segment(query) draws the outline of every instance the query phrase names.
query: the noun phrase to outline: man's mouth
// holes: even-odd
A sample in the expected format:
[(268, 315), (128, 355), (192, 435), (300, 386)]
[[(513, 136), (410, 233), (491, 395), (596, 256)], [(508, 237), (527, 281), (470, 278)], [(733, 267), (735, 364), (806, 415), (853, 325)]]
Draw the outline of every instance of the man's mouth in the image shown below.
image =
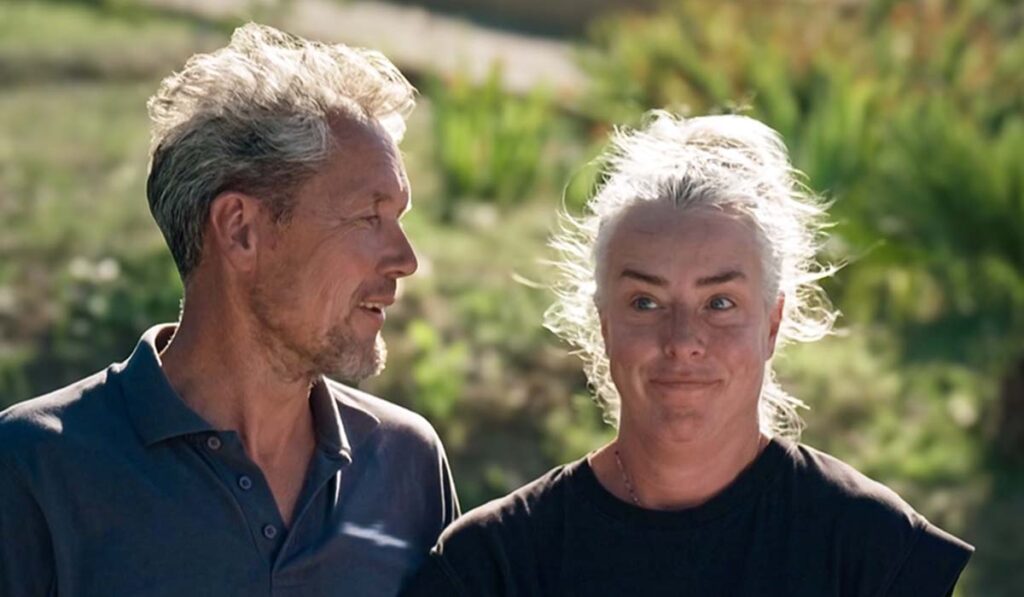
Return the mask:
[(383, 297), (373, 300), (365, 300), (358, 303), (358, 306), (362, 312), (377, 321), (378, 325), (382, 325), (386, 317), (385, 310), (394, 303), (394, 297)]
[(376, 313), (383, 314), (385, 309), (388, 305), (382, 302), (376, 302), (367, 301), (359, 303), (359, 307)]

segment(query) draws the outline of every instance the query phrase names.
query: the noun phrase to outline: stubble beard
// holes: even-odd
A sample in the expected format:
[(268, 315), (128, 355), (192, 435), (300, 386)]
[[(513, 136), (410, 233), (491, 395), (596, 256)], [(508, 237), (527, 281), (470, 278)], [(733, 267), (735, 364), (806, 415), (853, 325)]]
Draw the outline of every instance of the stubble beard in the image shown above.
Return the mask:
[(287, 307), (275, 306), (262, 288), (256, 288), (251, 295), (251, 308), (259, 327), (257, 340), (267, 349), (274, 367), (287, 377), (304, 377), (311, 380), (321, 376), (327, 376), (349, 382), (357, 382), (380, 373), (384, 369), (387, 355), (386, 343), (378, 332), (372, 340), (356, 338), (346, 323), (337, 324), (322, 337), (313, 339), (300, 337), (278, 314)]
[(315, 374), (338, 378), (342, 380), (356, 382), (380, 374), (385, 366), (387, 355), (387, 348), (382, 336), (378, 333), (371, 342), (361, 341), (352, 337), (344, 327), (338, 326), (330, 331), (313, 360)]

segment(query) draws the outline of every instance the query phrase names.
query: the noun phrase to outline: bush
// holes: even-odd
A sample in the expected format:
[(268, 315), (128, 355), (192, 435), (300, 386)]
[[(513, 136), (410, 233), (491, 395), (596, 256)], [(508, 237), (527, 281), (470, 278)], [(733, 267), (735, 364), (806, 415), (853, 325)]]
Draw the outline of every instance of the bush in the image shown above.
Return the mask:
[(474, 84), (462, 77), (443, 82), (436, 78), (428, 80), (427, 93), (432, 101), (434, 138), (436, 143), (436, 162), (442, 176), (442, 191), (439, 200), (439, 217), (444, 222), (451, 222), (460, 206), (469, 201), (479, 201), (504, 205), (514, 204), (530, 196), (539, 180), (551, 170), (545, 169), (546, 149), (555, 127), (556, 116), (545, 91), (539, 88), (523, 98), (510, 95), (502, 89), (500, 68), (496, 65), (482, 84)]

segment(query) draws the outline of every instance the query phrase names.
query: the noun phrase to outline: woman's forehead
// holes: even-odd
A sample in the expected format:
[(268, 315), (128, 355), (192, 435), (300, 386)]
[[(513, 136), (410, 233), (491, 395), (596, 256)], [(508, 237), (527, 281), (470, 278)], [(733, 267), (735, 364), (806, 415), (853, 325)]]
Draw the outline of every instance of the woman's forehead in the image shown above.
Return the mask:
[(715, 276), (724, 271), (740, 271), (748, 278), (759, 278), (761, 269), (760, 248), (755, 230), (744, 217), (720, 210), (701, 208), (680, 210), (668, 202), (651, 202), (633, 208), (616, 223), (606, 246), (603, 257), (607, 266), (606, 274), (618, 278), (624, 270), (645, 272), (665, 278), (683, 277), (699, 279)]

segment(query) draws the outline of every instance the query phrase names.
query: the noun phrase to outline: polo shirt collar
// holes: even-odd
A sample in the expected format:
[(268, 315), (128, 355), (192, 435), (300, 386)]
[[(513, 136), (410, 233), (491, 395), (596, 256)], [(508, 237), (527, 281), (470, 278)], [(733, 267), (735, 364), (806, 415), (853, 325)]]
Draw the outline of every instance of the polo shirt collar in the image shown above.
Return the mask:
[[(175, 324), (161, 324), (151, 328), (144, 333), (129, 359), (122, 365), (118, 374), (129, 415), (137, 432), (147, 446), (175, 437), (198, 433), (216, 431), (212, 426), (182, 401), (170, 384), (161, 367), (159, 356), (160, 349), (165, 346), (176, 328)], [(318, 446), (330, 454), (351, 462), (353, 452), (379, 427), (380, 419), (361, 406), (350, 394), (357, 391), (322, 377), (311, 387), (310, 400)]]
[(314, 385), (311, 392), (311, 401), (318, 438), (318, 443), (326, 449), (335, 451), (343, 458), (351, 462), (354, 451), (367, 439), (371, 436), (380, 424), (379, 418), (356, 402), (350, 394), (356, 391), (332, 380), (321, 377)]
[(172, 324), (163, 324), (152, 327), (143, 334), (131, 356), (123, 365), (119, 378), (129, 414), (136, 430), (146, 446), (171, 438), (196, 433), (214, 431), (211, 425), (185, 404), (171, 386), (161, 367), (158, 346), (166, 345), (176, 327)]

